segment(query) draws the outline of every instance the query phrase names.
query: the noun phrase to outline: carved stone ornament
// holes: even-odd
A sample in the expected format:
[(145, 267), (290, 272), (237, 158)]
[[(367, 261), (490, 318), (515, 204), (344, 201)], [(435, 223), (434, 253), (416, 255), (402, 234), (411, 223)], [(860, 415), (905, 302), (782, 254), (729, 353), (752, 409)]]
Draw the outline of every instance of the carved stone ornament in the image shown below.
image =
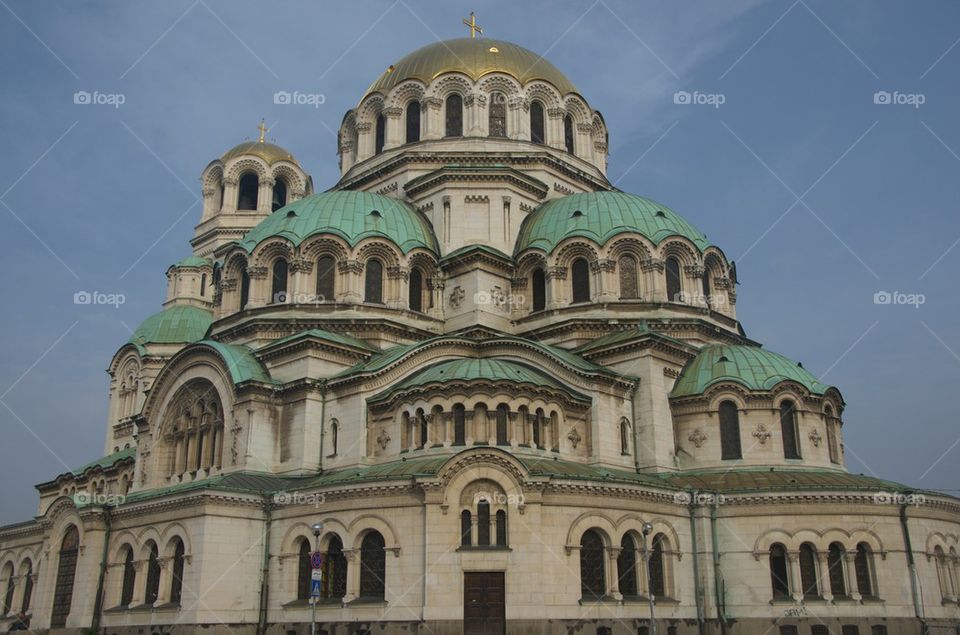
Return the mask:
[(763, 424), (759, 424), (756, 430), (751, 434), (756, 438), (761, 445), (764, 445), (768, 439), (772, 436), (771, 432), (767, 430)]
[(810, 433), (808, 437), (815, 447), (819, 447), (822, 440), (820, 433), (814, 428)]
[(385, 450), (391, 439), (390, 435), (383, 428), (377, 438), (377, 441), (380, 446), (382, 450)]
[(696, 448), (701, 448), (703, 444), (707, 439), (706, 435), (698, 428), (696, 428), (687, 439), (694, 444)]
[(449, 299), (450, 306), (453, 308), (459, 308), (463, 302), (465, 296), (465, 292), (461, 286), (457, 285), (453, 289), (450, 294)]
[(568, 440), (570, 441), (573, 448), (576, 449), (578, 445), (582, 439), (576, 428), (570, 430), (567, 436)]

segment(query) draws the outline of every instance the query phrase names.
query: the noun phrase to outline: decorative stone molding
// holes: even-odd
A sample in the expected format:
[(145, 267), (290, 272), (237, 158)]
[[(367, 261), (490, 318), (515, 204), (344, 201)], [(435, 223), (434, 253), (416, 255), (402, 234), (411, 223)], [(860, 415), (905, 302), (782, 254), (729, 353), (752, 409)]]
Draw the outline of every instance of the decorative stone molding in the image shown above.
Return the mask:
[(643, 260), (640, 264), (641, 271), (646, 272), (663, 272), (664, 270), (665, 264), (663, 260), (655, 258), (649, 258)]
[(456, 285), (452, 290), (449, 296), (449, 303), (452, 308), (459, 308), (463, 302), (465, 298), (465, 291), (460, 285)]
[(614, 260), (608, 259), (597, 259), (590, 262), (590, 267), (593, 272), (613, 272), (616, 268), (616, 264)]
[(252, 279), (262, 279), (267, 277), (269, 272), (268, 267), (264, 266), (248, 266), (247, 271), (248, 277)]
[(364, 267), (364, 263), (358, 260), (342, 260), (337, 262), (338, 271), (343, 274), (348, 273), (354, 273), (359, 274), (363, 272)]
[(768, 439), (773, 435), (762, 423), (757, 426), (755, 431), (752, 434), (758, 441), (761, 445), (764, 445)]
[(572, 428), (568, 434), (566, 438), (570, 441), (573, 448), (576, 449), (582, 439), (576, 428)]
[(307, 273), (311, 273), (314, 265), (313, 261), (302, 258), (295, 258), (290, 263), (290, 269), (292, 272)]
[(377, 442), (381, 449), (381, 450), (385, 450), (391, 440), (391, 437), (385, 429), (381, 429), (380, 433), (377, 438)]
[(822, 438), (818, 430), (814, 428), (810, 433), (808, 437), (815, 447), (819, 447), (821, 443)]
[(398, 118), (403, 114), (403, 109), (399, 107), (389, 107), (382, 109), (382, 113), (385, 117), (394, 118)]
[(387, 195), (398, 191), (399, 188), (398, 183), (394, 182), (387, 185), (376, 190), (376, 194), (381, 195)]
[(676, 370), (669, 367), (663, 367), (663, 375), (667, 377), (673, 378), (675, 379), (679, 377), (680, 372)]
[(560, 280), (566, 280), (567, 276), (567, 268), (562, 266), (551, 266), (553, 267), (548, 267), (545, 273), (545, 277), (551, 280), (555, 279)]
[(398, 279), (407, 280), (409, 276), (409, 269), (405, 267), (393, 266), (387, 268), (387, 275), (388, 279)]
[(511, 288), (519, 290), (526, 289), (528, 285), (528, 279), (525, 277), (515, 277), (511, 279)]
[(556, 191), (564, 195), (572, 195), (576, 193), (576, 191), (561, 184), (555, 182), (553, 188)]
[(703, 444), (707, 439), (707, 437), (698, 427), (691, 434), (688, 438), (689, 441), (693, 443), (696, 448), (701, 448)]
[(464, 204), (475, 203), (489, 203), (489, 196), (485, 195), (468, 195), (464, 197)]
[(699, 264), (695, 264), (691, 265), (684, 265), (684, 271), (687, 276), (693, 278), (698, 278), (702, 277), (705, 271), (704, 267)]

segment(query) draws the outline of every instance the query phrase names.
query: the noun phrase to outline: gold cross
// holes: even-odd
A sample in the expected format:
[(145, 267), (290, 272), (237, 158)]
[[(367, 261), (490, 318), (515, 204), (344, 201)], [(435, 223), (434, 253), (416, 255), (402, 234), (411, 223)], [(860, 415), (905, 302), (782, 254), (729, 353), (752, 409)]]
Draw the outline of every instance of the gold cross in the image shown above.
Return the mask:
[(471, 39), (475, 37), (478, 32), (483, 35), (483, 28), (477, 25), (474, 12), (471, 12), (469, 21), (465, 18), (462, 20), (463, 24), (467, 26), (470, 30), (471, 35)]
[(258, 126), (258, 129), (260, 133), (259, 138), (259, 142), (265, 142), (265, 134), (267, 130), (263, 118)]

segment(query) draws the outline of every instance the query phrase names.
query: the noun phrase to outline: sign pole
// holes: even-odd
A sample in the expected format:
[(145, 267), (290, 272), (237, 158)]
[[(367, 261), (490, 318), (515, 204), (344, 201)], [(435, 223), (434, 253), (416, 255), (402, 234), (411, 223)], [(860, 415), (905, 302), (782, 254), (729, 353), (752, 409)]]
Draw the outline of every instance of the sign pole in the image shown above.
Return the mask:
[(311, 609), (311, 626), (310, 631), (311, 635), (316, 635), (316, 605), (320, 595), (319, 580), (322, 579), (322, 570), (323, 558), (319, 548), (319, 540), (323, 527), (323, 522), (315, 522), (312, 527), (313, 533), (315, 537), (315, 549), (313, 554), (311, 554), (311, 564), (312, 568), (311, 577), (311, 591), (310, 595)]
[[(317, 598), (311, 592), (311, 596), (310, 600), (311, 604), (311, 635), (316, 635), (316, 608)], [(319, 552), (319, 532), (315, 532), (315, 552)], [(313, 583), (311, 578), (311, 580), (311, 586)]]

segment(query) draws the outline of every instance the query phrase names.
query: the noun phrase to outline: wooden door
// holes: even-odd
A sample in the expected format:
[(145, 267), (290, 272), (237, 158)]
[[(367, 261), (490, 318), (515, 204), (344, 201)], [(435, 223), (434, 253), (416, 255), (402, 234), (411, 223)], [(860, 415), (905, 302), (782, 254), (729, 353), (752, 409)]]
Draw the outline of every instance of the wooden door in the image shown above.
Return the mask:
[(466, 572), (464, 576), (464, 635), (503, 635), (505, 631), (505, 584), (503, 572)]

